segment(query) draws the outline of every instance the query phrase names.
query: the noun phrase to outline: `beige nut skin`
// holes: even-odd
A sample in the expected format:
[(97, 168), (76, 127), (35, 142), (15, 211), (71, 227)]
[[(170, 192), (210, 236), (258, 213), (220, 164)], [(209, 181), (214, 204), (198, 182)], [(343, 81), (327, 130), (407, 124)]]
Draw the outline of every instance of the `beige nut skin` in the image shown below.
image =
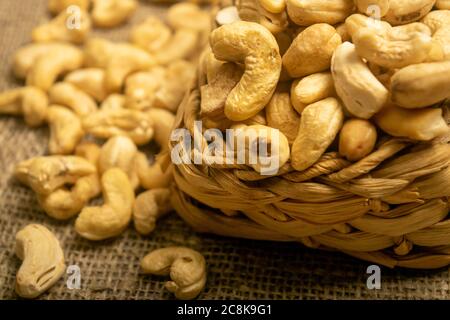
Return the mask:
[(75, 223), (75, 230), (81, 236), (87, 239), (97, 241), (102, 240), (120, 235), (126, 228), (131, 220), (132, 212), (132, 208), (134, 201), (134, 191), (128, 178), (125, 172), (118, 168), (111, 168), (104, 173), (101, 178), (101, 182), (104, 200), (104, 205), (100, 207), (86, 207), (82, 210)]
[(318, 23), (336, 24), (343, 21), (353, 12), (354, 4), (352, 0), (334, 0), (330, 1), (318, 0), (286, 0), (287, 4), (287, 11), (289, 16), (294, 23), (300, 26), (309, 26)]
[(291, 45), (282, 58), (283, 66), (291, 77), (296, 78), (302, 77), (329, 69), (333, 53), (338, 46), (342, 43), (341, 38), (334, 27), (327, 24), (322, 23), (318, 24), (315, 24), (307, 28), (298, 35), (293, 41)]
[(281, 70), (281, 58), (279, 52), (278, 45), (274, 37), (268, 30), (257, 23), (240, 21), (217, 28), (211, 33), (210, 42), (212, 50), (216, 58), (220, 60), (243, 63), (245, 64), (245, 71), (240, 81), (230, 93), (225, 104), (225, 114), (228, 119), (235, 121), (242, 121), (252, 117), (265, 107), (270, 99), (275, 89), (278, 82)]
[(173, 209), (170, 200), (170, 190), (165, 188), (159, 188), (146, 191), (138, 195), (133, 207), (133, 220), (135, 228), (140, 235), (148, 235), (155, 229), (157, 220), (168, 213)]
[(331, 69), (337, 94), (342, 100), (346, 108), (350, 113), (359, 118), (368, 119), (380, 110), (386, 103), (389, 96), (389, 92), (373, 74), (363, 60), (358, 56), (354, 45), (349, 42), (345, 42), (337, 48), (333, 56), (332, 61)]
[(415, 64), (401, 69), (392, 76), (390, 87), (392, 102), (404, 108), (421, 108), (432, 105), (445, 99), (450, 97), (450, 61), (438, 62)]
[(303, 110), (298, 135), (292, 146), (291, 155), (291, 164), (294, 169), (300, 171), (307, 169), (317, 161), (331, 144), (337, 135), (343, 124), (344, 118), (344, 112), (342, 107), (338, 100), (330, 97), (310, 105)]
[(66, 269), (64, 255), (58, 240), (51, 231), (42, 225), (34, 224), (30, 224), (22, 229), (16, 234), (15, 253), (23, 262), (16, 276), (16, 281), (15, 290), (18, 295), (24, 298), (35, 298), (45, 292), (61, 278)]
[(378, 127), (382, 129), (385, 132), (396, 137), (406, 137), (415, 140), (424, 141), (428, 141), (440, 136), (447, 134), (449, 132), (449, 128), (442, 115), (442, 110), (438, 108), (406, 109), (390, 104), (389, 104), (378, 113), (373, 118)]
[(152, 251), (141, 260), (141, 268), (145, 274), (162, 275), (170, 275), (171, 280), (165, 284), (166, 289), (175, 294), (178, 299), (188, 300), (197, 297), (204, 288), (206, 281), (206, 263), (204, 257), (198, 252), (188, 248), (182, 247), (168, 247)]
[(377, 138), (377, 132), (375, 126), (370, 121), (362, 119), (349, 119), (344, 124), (340, 132), (339, 139), (339, 153), (350, 161), (358, 161), (371, 153), (375, 146)]

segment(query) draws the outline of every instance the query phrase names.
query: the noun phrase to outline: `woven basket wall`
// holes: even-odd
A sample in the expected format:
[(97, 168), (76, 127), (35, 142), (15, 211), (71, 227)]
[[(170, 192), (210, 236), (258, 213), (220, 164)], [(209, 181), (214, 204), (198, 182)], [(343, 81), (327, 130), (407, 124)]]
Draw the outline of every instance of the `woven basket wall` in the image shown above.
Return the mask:
[[(450, 264), (450, 220), (448, 216), (450, 192), (450, 151), (449, 136), (426, 143), (418, 143), (410, 140), (383, 136), (372, 153), (356, 163), (351, 163), (340, 157), (337, 152), (328, 152), (313, 166), (302, 172), (294, 171), (288, 163), (281, 168), (276, 176), (263, 176), (245, 165), (228, 166), (184, 164), (176, 165), (173, 203), (180, 216), (197, 231), (242, 238), (279, 241), (296, 241), (313, 248), (329, 250), (338, 250), (355, 257), (391, 267), (424, 268), (438, 268)], [(195, 120), (199, 120), (200, 102), (199, 87), (207, 82), (201, 73), (182, 102), (177, 117), (176, 128), (188, 128), (193, 137)], [(450, 119), (448, 103), (442, 103), (448, 124)]]

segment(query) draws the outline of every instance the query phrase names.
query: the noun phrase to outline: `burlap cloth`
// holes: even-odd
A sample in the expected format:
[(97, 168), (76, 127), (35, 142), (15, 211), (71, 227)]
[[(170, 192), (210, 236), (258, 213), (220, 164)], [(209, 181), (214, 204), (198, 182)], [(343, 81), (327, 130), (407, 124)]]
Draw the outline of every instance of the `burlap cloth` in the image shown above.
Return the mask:
[[(35, 156), (45, 154), (49, 130), (45, 128), (31, 130), (18, 118), (0, 116), (0, 299), (15, 299), (14, 286), (15, 274), (21, 262), (14, 256), (14, 236), (19, 229), (30, 223), (42, 223), (55, 232), (63, 247), (68, 265), (78, 265), (81, 270), (81, 290), (69, 290), (66, 285), (67, 275), (56, 284), (42, 299), (171, 299), (172, 295), (163, 288), (165, 278), (141, 275), (139, 271), (139, 259), (153, 249), (174, 245), (190, 246), (205, 255), (208, 267), (208, 281), (200, 299), (450, 299), (450, 278), (449, 269), (421, 271), (382, 268), (380, 290), (369, 290), (366, 286), (368, 264), (341, 254), (309, 250), (295, 243), (275, 243), (233, 239), (195, 233), (179, 218), (174, 214), (160, 221), (156, 230), (149, 238), (140, 237), (131, 227), (121, 236), (116, 239), (99, 243), (90, 242), (77, 236), (73, 228), (73, 221), (59, 222), (47, 217), (39, 207), (32, 191), (16, 182), (11, 176), (16, 162)], [(29, 41), (31, 28), (47, 18), (46, 0), (0, 0), (0, 91), (20, 85), (11, 74), (11, 58), (14, 51)], [(142, 3), (139, 11), (133, 18), (132, 23), (141, 21), (149, 14), (163, 14), (165, 8), (152, 6)], [(115, 39), (126, 39), (128, 31), (126, 27), (96, 34)]]

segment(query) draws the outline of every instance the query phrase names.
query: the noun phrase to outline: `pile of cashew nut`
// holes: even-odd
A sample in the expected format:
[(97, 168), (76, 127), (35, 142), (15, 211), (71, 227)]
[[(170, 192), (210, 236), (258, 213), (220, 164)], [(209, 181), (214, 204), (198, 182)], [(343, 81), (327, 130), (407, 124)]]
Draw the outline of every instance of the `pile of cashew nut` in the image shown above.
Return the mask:
[[(13, 70), (16, 77), (24, 80), (25, 86), (0, 93), (0, 114), (22, 116), (29, 127), (49, 126), (48, 154), (21, 161), (15, 168), (15, 178), (34, 191), (41, 207), (50, 217), (59, 220), (74, 219), (75, 230), (81, 237), (95, 241), (118, 237), (133, 220), (136, 231), (143, 236), (149, 236), (155, 228), (157, 219), (172, 211), (169, 187), (173, 179), (168, 144), (177, 109), (195, 73), (198, 54), (207, 41), (211, 26), (211, 13), (193, 3), (178, 3), (168, 8), (166, 22), (153, 15), (132, 27), (128, 42), (113, 42), (105, 39), (88, 37), (92, 26), (110, 28), (126, 22), (137, 8), (137, 0), (48, 0), (49, 11), (57, 17), (49, 22), (35, 28), (32, 33), (33, 42), (19, 49), (14, 55)], [(17, 232), (16, 255), (24, 261), (17, 274), (16, 293), (22, 297), (35, 298), (52, 286), (65, 273), (64, 254), (56, 237), (45, 226), (32, 224)], [(205, 261), (199, 253), (186, 248), (167, 248), (143, 264), (145, 273), (163, 274), (172, 265), (172, 281), (166, 287), (182, 299), (195, 298), (205, 286), (206, 272)], [(144, 148), (154, 141), (161, 148), (153, 162), (148, 159)], [(90, 200), (102, 197), (103, 205), (90, 207)], [(158, 267), (162, 262), (164, 271)]]
[[(232, 8), (227, 8), (218, 14), (224, 24), (212, 31), (209, 50), (202, 55), (200, 70), (205, 84), (200, 87), (201, 99), (200, 117), (208, 128), (250, 128), (249, 123), (257, 123), (259, 132), (265, 134), (274, 128), (280, 130), (279, 147), (279, 166), (288, 165), (294, 170), (303, 171), (315, 164), (326, 151), (336, 151), (349, 162), (356, 162), (369, 155), (386, 135), (420, 141), (427, 141), (450, 136), (449, 127), (443, 111), (449, 106), (446, 100), (450, 95), (450, 1), (422, 0), (334, 0), (237, 0), (235, 9), (240, 14), (233, 17)], [(258, 172), (259, 166), (251, 166)]]

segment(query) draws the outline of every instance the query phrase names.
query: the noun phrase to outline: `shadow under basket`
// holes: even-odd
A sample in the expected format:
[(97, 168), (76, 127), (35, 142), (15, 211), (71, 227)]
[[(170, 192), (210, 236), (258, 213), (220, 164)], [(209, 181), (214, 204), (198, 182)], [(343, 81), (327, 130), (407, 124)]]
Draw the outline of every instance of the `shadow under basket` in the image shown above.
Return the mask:
[[(399, 267), (428, 269), (444, 267), (450, 264), (450, 220), (448, 215), (450, 194), (450, 151), (449, 136), (425, 143), (385, 136), (380, 138), (376, 148), (370, 155), (355, 163), (351, 163), (340, 157), (337, 152), (327, 152), (310, 168), (301, 172), (293, 170), (289, 163), (280, 168), (276, 176), (262, 176), (250, 167), (243, 165), (180, 164), (175, 166), (172, 202), (179, 215), (197, 231), (233, 237), (274, 241), (297, 241), (308, 247), (327, 250), (338, 250), (354, 257), (390, 267)], [(187, 128), (194, 137), (194, 121), (199, 120), (200, 100), (199, 87), (206, 82), (200, 75), (184, 98), (177, 115), (176, 128)], [(444, 112), (448, 120), (448, 105), (443, 105)], [(171, 146), (172, 152), (177, 143), (172, 142)]]

